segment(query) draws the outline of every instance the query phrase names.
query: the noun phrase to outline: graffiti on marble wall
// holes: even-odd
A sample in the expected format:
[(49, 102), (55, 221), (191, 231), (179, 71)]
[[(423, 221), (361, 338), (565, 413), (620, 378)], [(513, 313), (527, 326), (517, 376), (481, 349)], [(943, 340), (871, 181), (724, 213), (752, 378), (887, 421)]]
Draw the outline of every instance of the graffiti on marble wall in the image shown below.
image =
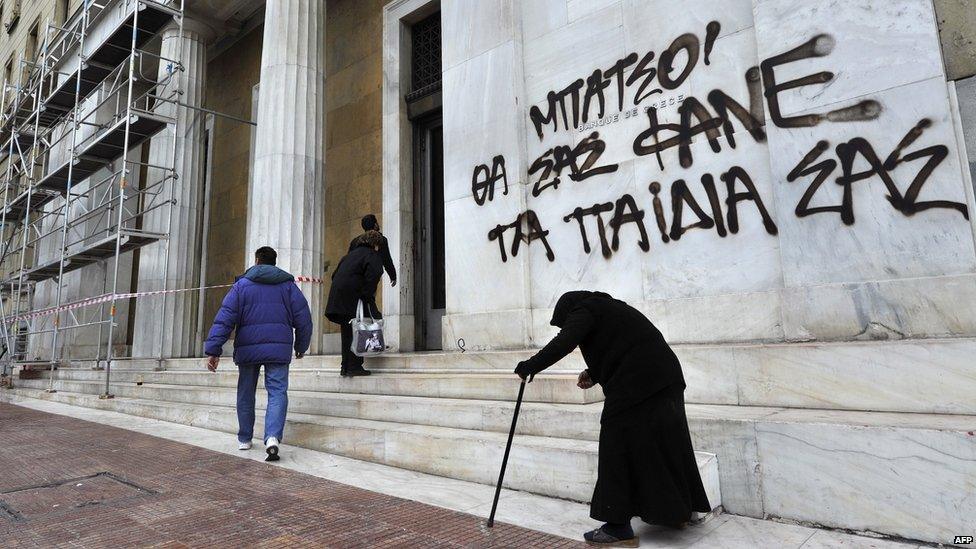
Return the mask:
[[(944, 200), (919, 200), (919, 194), (931, 174), (948, 155), (949, 151), (945, 145), (935, 145), (907, 153), (903, 152), (931, 125), (930, 119), (923, 119), (908, 132), (893, 151), (882, 161), (871, 144), (866, 139), (858, 137), (836, 146), (835, 153), (841, 167), (836, 183), (844, 189), (841, 204), (812, 207), (810, 203), (822, 185), (837, 169), (838, 161), (833, 158), (827, 158), (815, 164), (831, 146), (827, 140), (820, 140), (788, 174), (787, 181), (792, 182), (803, 176), (814, 176), (796, 207), (795, 213), (799, 218), (819, 213), (837, 213), (844, 224), (853, 225), (855, 221), (853, 208), (852, 187), (853, 183), (877, 176), (882, 180), (887, 192), (885, 198), (895, 210), (909, 217), (918, 212), (934, 208), (945, 208), (959, 211), (965, 219), (969, 219), (968, 207), (962, 203)], [(901, 192), (893, 177), (893, 172), (903, 164), (916, 160), (925, 160), (915, 174), (905, 193)], [(859, 157), (866, 162), (869, 168), (855, 172), (854, 167)]]
[[(656, 52), (632, 53), (614, 62), (609, 68), (596, 70), (561, 89), (548, 91), (545, 104), (529, 107), (528, 119), (539, 140), (544, 141), (548, 132), (570, 131), (585, 132), (644, 114), (647, 125), (633, 137), (632, 148), (636, 156), (652, 156), (663, 175), (669, 171), (664, 152), (676, 149), (678, 167), (693, 168), (696, 154), (718, 154), (737, 147), (737, 140), (767, 141), (766, 108), (771, 122), (779, 128), (810, 128), (823, 124), (878, 120), (885, 107), (875, 99), (863, 99), (850, 106), (818, 113), (785, 114), (781, 103), (783, 94), (805, 86), (830, 84), (835, 75), (827, 70), (781, 81), (776, 70), (797, 63), (786, 72), (796, 73), (806, 59), (829, 56), (836, 44), (828, 34), (817, 35), (797, 47), (771, 57), (744, 71), (746, 97), (737, 99), (722, 89), (713, 89), (700, 97), (677, 91), (696, 71), (712, 64), (710, 57), (722, 27), (718, 21), (707, 23), (702, 41), (696, 33), (681, 34), (656, 56)], [(747, 169), (733, 164), (720, 173), (701, 173), (696, 183), (686, 178), (646, 182), (647, 196), (625, 195), (597, 204), (582, 204), (562, 215), (562, 222), (577, 226), (583, 251), (588, 254), (597, 247), (606, 259), (620, 248), (622, 228), (633, 224), (637, 247), (644, 252), (652, 250), (648, 229), (657, 230), (663, 243), (675, 243), (691, 230), (713, 231), (722, 238), (739, 233), (741, 215), (757, 216), (769, 236), (779, 232), (762, 195)], [(795, 215), (800, 218), (817, 214), (837, 214), (844, 225), (855, 224), (852, 187), (855, 183), (877, 177), (885, 184), (887, 202), (906, 217), (935, 207), (956, 210), (969, 219), (967, 205), (946, 200), (921, 200), (919, 196), (928, 178), (948, 155), (948, 147), (940, 145), (907, 151), (932, 123), (923, 118), (883, 160), (869, 140), (858, 136), (833, 146), (823, 138), (790, 171), (784, 184), (809, 181), (806, 191), (795, 206)], [(619, 164), (600, 162), (608, 146), (597, 130), (575, 144), (552, 146), (530, 163), (527, 170), (533, 199), (554, 195), (566, 178), (574, 184), (618, 172)], [(540, 241), (550, 262), (556, 257), (547, 237), (550, 233), (534, 210), (528, 210), (506, 225), (499, 224), (488, 232), (488, 241), (497, 241), (502, 261), (517, 255), (522, 245)], [(472, 176), (472, 195), (480, 207), (494, 200), (496, 184), (503, 185), (502, 196), (509, 193), (504, 157), (496, 155), (490, 164), (477, 165)], [(840, 204), (813, 206), (823, 185), (831, 176), (842, 189)], [(895, 176), (912, 179), (904, 193), (897, 184)], [(692, 146), (701, 135), (708, 148)], [(662, 195), (670, 198), (670, 212), (665, 209)], [(665, 110), (676, 105), (676, 116)], [(918, 168), (911, 174), (910, 162)], [(618, 112), (607, 113), (614, 105)]]

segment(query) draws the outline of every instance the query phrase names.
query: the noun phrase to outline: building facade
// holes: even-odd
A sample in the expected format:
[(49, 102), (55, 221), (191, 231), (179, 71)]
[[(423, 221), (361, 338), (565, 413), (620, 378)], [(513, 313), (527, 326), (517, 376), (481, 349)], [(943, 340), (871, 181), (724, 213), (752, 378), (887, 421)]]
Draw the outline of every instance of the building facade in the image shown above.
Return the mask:
[[(674, 8), (652, 2), (484, 2), (189, 2), (181, 49), (188, 56), (187, 101), (197, 108), (183, 113), (175, 161), (182, 178), (170, 239), (139, 250), (123, 262), (125, 288), (137, 291), (219, 285), (239, 274), (261, 243), (278, 247), (283, 266), (300, 275), (327, 278), (367, 213), (378, 213), (403, 280), (395, 289), (384, 285), (382, 300), (394, 349), (452, 349), (511, 349), (535, 346), (549, 338), (548, 313), (561, 292), (580, 287), (605, 290), (645, 310), (675, 343), (834, 341), (972, 336), (976, 313), (956, 306), (974, 291), (971, 163), (965, 140), (972, 140), (972, 48), (953, 46), (972, 38), (967, 18), (946, 16), (959, 2), (908, 1), (881, 8), (873, 2), (799, 8), (783, 2), (742, 2)], [(222, 295), (217, 289), (128, 302), (116, 343), (132, 356), (194, 357)], [(76, 4), (31, 2), (0, 46), (11, 67), (30, 58), (43, 24), (63, 20)], [(152, 158), (173, 143), (163, 135), (137, 153)], [(68, 294), (83, 298), (86, 274), (73, 272)], [(64, 341), (76, 356), (92, 334), (81, 331)], [(334, 329), (325, 325), (320, 350), (336, 351)], [(318, 311), (328, 285), (305, 288)], [(37, 288), (35, 308), (52, 299), (42, 283)], [(159, 342), (160, 318), (172, 318)], [(261, 88), (282, 91), (262, 97)]]
[[(686, 370), (688, 403), (704, 406), (691, 420), (695, 444), (719, 455), (722, 502), (730, 512), (759, 517), (772, 515), (935, 542), (967, 524), (974, 462), (971, 426), (976, 354), (976, 6), (969, 0), (273, 0), (185, 0), (183, 25), (164, 27), (147, 47), (162, 59), (178, 58), (180, 100), (164, 112), (176, 121), (126, 153), (146, 167), (129, 174), (130, 184), (144, 190), (165, 176), (158, 166), (173, 166), (171, 206), (143, 214), (138, 229), (167, 237), (32, 286), (31, 311), (105, 294), (107, 284), (140, 296), (119, 298), (112, 331), (104, 330), (105, 303), (87, 308), (104, 323), (51, 334), (57, 314), (31, 317), (25, 360), (81, 362), (102, 358), (110, 339), (115, 358), (175, 359), (200, 357), (203, 339), (227, 289), (260, 245), (274, 246), (284, 269), (325, 283), (302, 283), (318, 326), (312, 354), (338, 354), (338, 330), (322, 317), (331, 273), (361, 229), (362, 215), (377, 214), (400, 276), (394, 288), (384, 276), (380, 299), (393, 361), (413, 364), (431, 360), (441, 371), (493, 368), (544, 344), (555, 332), (548, 322), (559, 295), (573, 289), (603, 290), (643, 310), (675, 347)], [(66, 25), (82, 6), (77, 0), (1, 1), (0, 60), (6, 62), (5, 91), (16, 90), (52, 25)], [(472, 472), (407, 452), (406, 442), (375, 460), (480, 482)], [(439, 372), (429, 391), (497, 401), (507, 397), (493, 376), (476, 390)], [(556, 390), (563, 377), (531, 397), (544, 404), (592, 404), (592, 399)], [(40, 233), (27, 268), (59, 256), (56, 232)], [(845, 495), (861, 484), (878, 495), (868, 504)], [(88, 190), (115, 168), (107, 167), (76, 185)], [(368, 460), (356, 440), (335, 451)], [(65, 368), (66, 383), (87, 382), (89, 373)], [(425, 407), (415, 423), (446, 427)], [(173, 64), (146, 65), (161, 80), (173, 73)], [(557, 436), (586, 442), (588, 433), (566, 428)], [(478, 401), (472, 416), (490, 424), (489, 408)], [(542, 494), (569, 497), (557, 480)], [(898, 482), (916, 482), (921, 505)], [(536, 428), (557, 423), (541, 409)], [(398, 385), (383, 395), (418, 396)], [(53, 147), (49, 157), (67, 161), (67, 149)], [(21, 267), (4, 258), (4, 278)], [(105, 3), (128, 10), (136, 0)], [(68, 215), (84, 220), (84, 203)], [(525, 490), (542, 477), (526, 476)], [(765, 419), (773, 408), (785, 419)]]

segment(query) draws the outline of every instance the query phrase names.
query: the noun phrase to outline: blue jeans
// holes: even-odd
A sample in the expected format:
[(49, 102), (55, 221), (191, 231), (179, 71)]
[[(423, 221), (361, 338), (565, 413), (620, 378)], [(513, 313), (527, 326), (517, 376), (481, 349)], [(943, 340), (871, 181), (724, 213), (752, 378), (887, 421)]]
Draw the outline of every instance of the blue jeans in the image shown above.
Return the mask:
[[(265, 364), (265, 386), (268, 396), (268, 403), (265, 415), (264, 441), (273, 436), (282, 442), (287, 410), (288, 364)], [(255, 396), (261, 365), (238, 365), (239, 371), (239, 376), (237, 388), (237, 412), (239, 423), (238, 441), (243, 442), (250, 442), (253, 436), (255, 417)]]

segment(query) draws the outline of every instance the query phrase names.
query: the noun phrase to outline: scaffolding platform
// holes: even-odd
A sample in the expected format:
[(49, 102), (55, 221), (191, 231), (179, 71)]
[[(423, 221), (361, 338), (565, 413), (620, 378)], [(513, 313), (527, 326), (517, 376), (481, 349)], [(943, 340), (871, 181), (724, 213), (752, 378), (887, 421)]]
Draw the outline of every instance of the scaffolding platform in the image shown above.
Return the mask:
[[(135, 10), (130, 10), (126, 17), (116, 22), (115, 29), (87, 54), (78, 67), (65, 77), (59, 78), (50, 93), (44, 98), (42, 105), (53, 112), (45, 116), (45, 109), (41, 114), (41, 125), (51, 124), (61, 116), (56, 114), (70, 111), (75, 105), (76, 84), (79, 89), (81, 97), (86, 97), (93, 91), (130, 55), (133, 31), (133, 22), (136, 17)], [(173, 16), (170, 12), (151, 4), (139, 3), (138, 30), (136, 34), (136, 48), (140, 48), (172, 20)], [(21, 109), (27, 107), (28, 114), (33, 106), (21, 104)]]
[[(74, 181), (83, 181), (102, 168), (121, 157), (125, 151), (123, 150), (126, 139), (126, 120), (120, 119), (83, 147), (78, 154), (71, 174)], [(164, 117), (141, 111), (132, 110), (128, 142), (130, 149), (137, 147), (149, 139), (173, 121)], [(66, 160), (38, 181), (36, 187), (65, 193), (67, 189), (70, 164), (70, 160)]]
[[(66, 274), (73, 271), (114, 257), (116, 253), (116, 239), (115, 234), (87, 245), (77, 251), (65, 255), (63, 271)], [(119, 254), (126, 253), (166, 238), (164, 234), (146, 232), (131, 230), (122, 230)], [(57, 278), (61, 268), (61, 260), (58, 258), (24, 271), (23, 277), (25, 282), (37, 283)], [(16, 280), (16, 276), (4, 283), (11, 284)]]
[(10, 223), (19, 223), (28, 211), (28, 203), (29, 201), (31, 211), (39, 210), (52, 201), (61, 196), (61, 193), (54, 191), (34, 187), (21, 193), (13, 200), (8, 202), (2, 213)]

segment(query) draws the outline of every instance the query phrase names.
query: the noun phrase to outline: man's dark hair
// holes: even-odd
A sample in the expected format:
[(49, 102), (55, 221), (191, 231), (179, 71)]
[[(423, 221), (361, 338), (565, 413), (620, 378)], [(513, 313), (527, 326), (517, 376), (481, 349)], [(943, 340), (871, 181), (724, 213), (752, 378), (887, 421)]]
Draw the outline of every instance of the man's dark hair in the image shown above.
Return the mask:
[(276, 265), (277, 255), (276, 251), (272, 248), (267, 246), (263, 246), (256, 250), (255, 254), (256, 264), (272, 265)]
[(361, 219), (361, 225), (364, 231), (376, 230), (378, 226), (378, 222), (376, 216), (373, 214), (368, 214)]

